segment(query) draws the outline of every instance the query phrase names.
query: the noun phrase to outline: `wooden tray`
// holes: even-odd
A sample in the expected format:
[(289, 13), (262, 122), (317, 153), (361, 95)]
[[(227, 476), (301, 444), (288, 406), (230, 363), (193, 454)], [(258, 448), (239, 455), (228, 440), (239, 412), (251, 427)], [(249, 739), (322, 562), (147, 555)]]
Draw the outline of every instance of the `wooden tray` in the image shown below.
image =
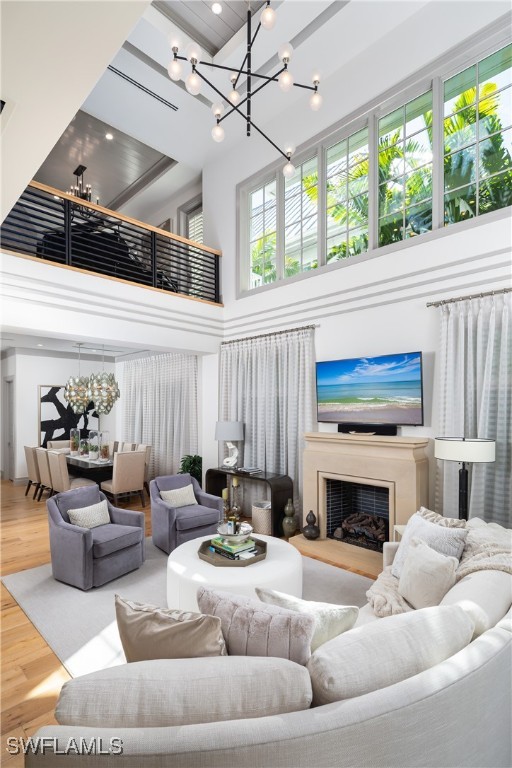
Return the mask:
[(211, 540), (207, 540), (201, 543), (198, 552), (199, 558), (217, 567), (245, 567), (262, 560), (266, 558), (267, 548), (267, 543), (256, 538), (252, 537), (256, 545), (257, 553), (253, 558), (246, 560), (234, 560), (210, 551)]

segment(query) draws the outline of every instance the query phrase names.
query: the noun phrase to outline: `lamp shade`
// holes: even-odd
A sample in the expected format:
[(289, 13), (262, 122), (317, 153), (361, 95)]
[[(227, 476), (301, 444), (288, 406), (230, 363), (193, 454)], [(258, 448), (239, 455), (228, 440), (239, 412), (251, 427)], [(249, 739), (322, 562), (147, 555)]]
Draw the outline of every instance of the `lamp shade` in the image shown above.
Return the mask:
[(479, 463), (495, 462), (495, 441), (488, 439), (467, 439), (460, 437), (442, 437), (435, 439), (434, 453), (436, 458), (449, 461)]
[(243, 430), (244, 425), (243, 422), (231, 421), (220, 421), (216, 423), (215, 434), (215, 440), (220, 441), (238, 441), (244, 439)]

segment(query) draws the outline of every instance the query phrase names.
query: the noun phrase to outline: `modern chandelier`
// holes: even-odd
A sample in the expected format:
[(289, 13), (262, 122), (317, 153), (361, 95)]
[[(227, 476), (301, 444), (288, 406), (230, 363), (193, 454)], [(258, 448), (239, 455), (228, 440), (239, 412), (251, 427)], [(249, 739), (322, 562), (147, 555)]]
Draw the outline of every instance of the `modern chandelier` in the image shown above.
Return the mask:
[(80, 377), (80, 360), (82, 343), (78, 343), (78, 377), (70, 377), (64, 388), (64, 398), (69, 405), (76, 414), (81, 414), (85, 412), (90, 402), (94, 403), (94, 410), (99, 414), (108, 414), (117, 400), (120, 396), (120, 391), (116, 380), (113, 374), (104, 371), (104, 346), (103, 344), (102, 372), (86, 377)]
[[(262, 12), (254, 36), (252, 32), (252, 13), (249, 6), (247, 13), (247, 46), (245, 56), (239, 69), (216, 64), (201, 60), (201, 48), (195, 43), (189, 44), (185, 50), (185, 56), (179, 55), (178, 45), (172, 45), (173, 58), (168, 67), (169, 76), (174, 81), (180, 80), (183, 72), (182, 61), (190, 61), (191, 71), (185, 79), (185, 86), (190, 94), (199, 95), (202, 80), (212, 88), (215, 93), (228, 103), (229, 107), (226, 113), (222, 103), (213, 104), (212, 109), (216, 122), (212, 130), (212, 138), (218, 143), (224, 139), (225, 133), (222, 122), (233, 113), (238, 113), (246, 123), (246, 135), (250, 137), (252, 127), (275, 148), (287, 161), (282, 174), (287, 178), (291, 178), (295, 172), (295, 168), (291, 162), (292, 155), (295, 150), (294, 146), (286, 146), (283, 150), (253, 122), (252, 115), (252, 98), (270, 83), (277, 83), (283, 92), (287, 92), (296, 87), (311, 91), (310, 106), (313, 111), (319, 110), (322, 104), (322, 97), (318, 90), (320, 79), (318, 74), (314, 74), (312, 78), (313, 85), (307, 85), (295, 82), (288, 67), (293, 51), (292, 45), (288, 42), (278, 48), (278, 56), (283, 66), (270, 76), (252, 72), (252, 49), (260, 29), (270, 30), (275, 26), (276, 13), (270, 6), (270, 0), (267, 0), (266, 6)], [(197, 67), (205, 66), (230, 72), (232, 88), (228, 96), (221, 92)], [(242, 75), (246, 76), (246, 94), (243, 99), (237, 89), (238, 81)], [(254, 87), (255, 78), (264, 82)]]

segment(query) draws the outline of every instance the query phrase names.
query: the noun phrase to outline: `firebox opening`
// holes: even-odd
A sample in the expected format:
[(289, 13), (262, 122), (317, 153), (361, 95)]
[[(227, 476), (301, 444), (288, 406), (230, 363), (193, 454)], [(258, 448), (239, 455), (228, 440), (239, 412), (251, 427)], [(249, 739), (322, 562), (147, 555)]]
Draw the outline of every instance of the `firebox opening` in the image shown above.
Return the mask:
[(383, 552), (383, 543), (389, 540), (389, 488), (356, 483), (326, 478), (326, 497), (327, 537), (379, 552)]

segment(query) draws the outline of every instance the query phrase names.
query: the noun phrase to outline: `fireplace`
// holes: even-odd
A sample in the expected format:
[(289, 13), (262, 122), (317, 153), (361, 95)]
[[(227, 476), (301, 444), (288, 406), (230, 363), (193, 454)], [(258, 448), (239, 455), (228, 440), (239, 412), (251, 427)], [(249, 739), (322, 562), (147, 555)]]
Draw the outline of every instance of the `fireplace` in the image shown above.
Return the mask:
[(304, 454), (303, 489), (303, 519), (311, 509), (316, 516), (320, 530), (320, 538), (311, 542), (300, 536), (291, 537), (290, 542), (306, 555), (361, 572), (376, 576), (382, 569), (382, 551), (384, 542), (393, 539), (393, 526), (405, 524), (409, 518), (421, 505), (428, 506), (428, 461), (425, 451), (429, 439), (395, 436), (351, 435), (318, 432), (305, 434), (306, 447)]
[(375, 551), (382, 552), (384, 542), (389, 540), (389, 488), (327, 478), (325, 482), (326, 500), (326, 534), (328, 538)]

